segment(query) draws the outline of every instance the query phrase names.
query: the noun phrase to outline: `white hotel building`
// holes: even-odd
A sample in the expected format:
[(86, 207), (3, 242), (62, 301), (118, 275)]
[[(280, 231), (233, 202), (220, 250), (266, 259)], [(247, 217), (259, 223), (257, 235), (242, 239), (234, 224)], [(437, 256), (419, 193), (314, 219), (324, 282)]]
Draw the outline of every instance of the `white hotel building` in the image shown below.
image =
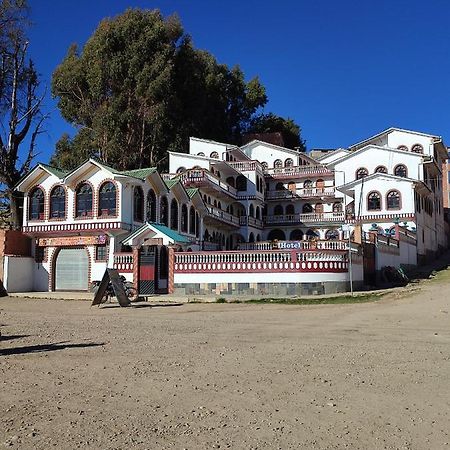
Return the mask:
[[(195, 138), (190, 139), (189, 153), (169, 152), (169, 174), (160, 174), (153, 168), (121, 172), (91, 159), (71, 172), (64, 172), (40, 163), (24, 177), (16, 188), (25, 195), (23, 232), (32, 239), (32, 255), (26, 258), (5, 258), (5, 282), (9, 290), (87, 290), (91, 281), (100, 279), (106, 267), (114, 267), (134, 281), (142, 295), (177, 291), (181, 293), (271, 293), (287, 286), (286, 293), (319, 293), (347, 290), (349, 278), (361, 286), (364, 277), (362, 255), (355, 250), (361, 241), (361, 230), (384, 238), (403, 235), (410, 246), (414, 244), (414, 257), (402, 255), (401, 249), (390, 247), (385, 255), (399, 254), (399, 264), (411, 265), (436, 255), (447, 246), (446, 226), (444, 222), (441, 167), (447, 156), (447, 149), (438, 136), (392, 128), (348, 148), (325, 152), (315, 159), (307, 154), (259, 141), (253, 141), (241, 147)], [(353, 267), (349, 262), (348, 237), (353, 230), (354, 246)], [(396, 265), (395, 257), (382, 256), (376, 264)]]

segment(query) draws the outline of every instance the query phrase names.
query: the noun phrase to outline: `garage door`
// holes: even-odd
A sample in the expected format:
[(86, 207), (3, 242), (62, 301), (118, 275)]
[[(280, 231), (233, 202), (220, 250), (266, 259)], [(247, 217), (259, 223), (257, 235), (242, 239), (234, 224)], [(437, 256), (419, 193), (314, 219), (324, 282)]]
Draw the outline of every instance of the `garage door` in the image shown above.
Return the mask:
[(69, 249), (61, 249), (57, 257), (55, 271), (55, 290), (88, 290), (88, 254), (84, 248), (71, 248)]

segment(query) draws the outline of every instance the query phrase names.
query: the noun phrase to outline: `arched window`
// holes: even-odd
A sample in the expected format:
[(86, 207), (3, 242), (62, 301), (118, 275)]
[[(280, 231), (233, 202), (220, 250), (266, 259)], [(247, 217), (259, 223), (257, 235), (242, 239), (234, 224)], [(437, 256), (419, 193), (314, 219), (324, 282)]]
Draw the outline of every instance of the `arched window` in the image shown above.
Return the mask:
[(322, 203), (317, 203), (315, 206), (315, 213), (322, 214), (324, 210), (324, 207)]
[(294, 215), (295, 213), (295, 209), (293, 204), (288, 204), (286, 207), (286, 215)]
[(282, 168), (283, 163), (282, 162), (280, 159), (278, 159), (274, 161), (274, 168)]
[(399, 191), (396, 190), (392, 190), (387, 193), (386, 199), (387, 209), (389, 210), (396, 209), (400, 209), (401, 201), (401, 195)]
[(181, 231), (183, 232), (187, 232), (188, 230), (188, 209), (186, 205), (187, 204), (183, 204), (181, 210)]
[(284, 184), (282, 182), (278, 182), (275, 187), (275, 190), (280, 191), (280, 190), (284, 190), (285, 188), (284, 189)]
[(157, 210), (156, 199), (156, 195), (153, 189), (149, 189), (147, 196), (147, 201), (146, 220), (149, 222), (156, 222), (156, 214)]
[(415, 153), (423, 153), (423, 146), (419, 144), (416, 144), (412, 146), (411, 151)]
[(133, 203), (133, 216), (135, 221), (143, 222), (144, 218), (144, 197), (143, 192), (141, 187), (138, 186), (134, 188)]
[(357, 180), (365, 177), (368, 176), (368, 170), (365, 168), (358, 168), (355, 174)]
[(246, 191), (247, 189), (247, 179), (245, 176), (241, 175), (239, 175), (236, 179), (236, 189), (239, 191)]
[(250, 217), (254, 217), (254, 208), (253, 204), (250, 204), (249, 209), (249, 215)]
[(190, 234), (195, 235), (195, 227), (196, 223), (195, 218), (195, 210), (194, 206), (191, 206), (189, 212), (189, 232)]
[(259, 206), (256, 207), (256, 211), (255, 215), (256, 219), (260, 220), (260, 210)]
[(381, 166), (377, 166), (375, 170), (375, 173), (387, 173), (387, 168), (385, 166), (379, 165)]
[(253, 243), (255, 239), (254, 236), (253, 232), (251, 232), (249, 236), (249, 242), (252, 243)]
[(381, 210), (381, 195), (377, 192), (374, 191), (369, 193), (367, 199), (367, 210)]
[(200, 156), (204, 157), (206, 155), (202, 152), (200, 152), (196, 155), (199, 156)]
[(394, 169), (394, 175), (398, 176), (399, 177), (407, 177), (407, 169), (405, 165), (401, 164), (398, 164)]
[(218, 152), (214, 151), (212, 152), (211, 152), (210, 156), (211, 158), (218, 159), (219, 157), (219, 156)]
[(171, 225), (170, 226), (173, 230), (177, 230), (178, 228), (178, 203), (176, 199), (172, 199), (171, 203), (170, 214), (170, 221)]
[(343, 207), (342, 202), (337, 202), (333, 203), (333, 212), (338, 213), (339, 213), (343, 211)]
[(305, 180), (303, 185), (305, 189), (309, 189), (313, 187), (313, 183), (312, 181), (308, 179), (309, 180)]
[(408, 151), (408, 147), (404, 145), (401, 145), (397, 147), (398, 150), (407, 151)]
[(160, 202), (160, 223), (164, 224), (164, 225), (168, 226), (168, 201), (166, 197), (164, 196), (162, 196)]
[(311, 213), (313, 212), (313, 208), (312, 208), (311, 204), (307, 204), (309, 203), (305, 204), (304, 204), (302, 208), (302, 213)]
[(261, 165), (263, 170), (267, 170), (268, 168), (268, 163), (266, 162), (262, 162)]
[(64, 218), (66, 211), (65, 212), (66, 206), (66, 196), (65, 189), (61, 186), (57, 186), (52, 189), (50, 196), (50, 218)]
[(31, 220), (44, 220), (44, 193), (41, 188), (36, 188), (30, 193), (29, 218)]
[(303, 239), (303, 235), (304, 233), (299, 229), (294, 229), (290, 234), (290, 240), (297, 241), (301, 240)]
[(339, 234), (338, 230), (334, 230), (336, 229), (332, 230), (327, 230), (327, 232), (325, 234), (325, 239), (328, 240), (338, 240), (339, 238)]
[(294, 163), (292, 158), (287, 158), (285, 161), (285, 167), (293, 167)]
[(111, 182), (107, 182), (102, 184), (99, 190), (99, 197), (98, 216), (107, 216), (116, 215), (116, 186)]
[(274, 215), (283, 215), (283, 206), (281, 205), (276, 205), (274, 209)]
[(186, 170), (186, 168), (182, 166), (180, 167), (176, 170), (176, 173), (180, 174), (185, 172)]
[(93, 194), (91, 186), (87, 183), (84, 183), (77, 187), (76, 194), (76, 217), (91, 217), (92, 215)]

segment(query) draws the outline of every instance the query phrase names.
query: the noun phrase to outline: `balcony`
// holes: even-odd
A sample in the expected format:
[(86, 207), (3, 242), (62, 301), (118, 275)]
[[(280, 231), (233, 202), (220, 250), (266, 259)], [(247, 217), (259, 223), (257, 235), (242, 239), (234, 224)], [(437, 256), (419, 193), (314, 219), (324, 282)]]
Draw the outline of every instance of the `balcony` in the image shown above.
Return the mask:
[(266, 194), (266, 200), (278, 200), (300, 198), (315, 198), (330, 197), (334, 197), (335, 193), (335, 187), (325, 187), (323, 188), (312, 188), (298, 189), (294, 191), (287, 190), (267, 191)]
[(228, 162), (227, 164), (236, 170), (240, 172), (251, 171), (255, 171), (259, 165), (259, 167), (261, 167), (260, 163), (256, 161), (241, 161), (237, 162)]
[(213, 219), (218, 220), (229, 225), (235, 226), (238, 227), (240, 226), (240, 222), (239, 218), (227, 212), (212, 206), (207, 206), (208, 212), (208, 217)]
[(200, 169), (194, 169), (184, 172), (180, 177), (181, 181), (185, 187), (195, 187), (202, 188), (203, 190), (212, 192), (216, 193), (221, 192), (226, 194), (234, 199), (238, 198), (237, 197), (237, 190), (233, 187), (222, 181), (217, 177), (206, 170)]
[(242, 226), (252, 226), (258, 228), (263, 228), (263, 222), (262, 220), (251, 217), (245, 216), (241, 216), (239, 219), (241, 227)]
[(333, 172), (327, 168), (321, 165), (312, 166), (298, 166), (294, 167), (272, 168), (264, 170), (264, 176), (276, 179), (293, 179), (305, 177), (322, 176), (333, 175)]
[(303, 214), (281, 215), (276, 215), (266, 216), (264, 219), (265, 224), (270, 225), (284, 225), (307, 224), (330, 223), (343, 223), (346, 215), (342, 212), (325, 212), (323, 213), (309, 213)]

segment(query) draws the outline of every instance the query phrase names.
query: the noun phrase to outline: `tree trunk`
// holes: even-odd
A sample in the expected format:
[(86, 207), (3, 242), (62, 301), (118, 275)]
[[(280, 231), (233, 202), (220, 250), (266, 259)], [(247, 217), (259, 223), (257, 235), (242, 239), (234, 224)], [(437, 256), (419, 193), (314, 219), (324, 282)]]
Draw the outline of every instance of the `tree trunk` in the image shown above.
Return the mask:
[(14, 192), (12, 189), (8, 189), (8, 196), (10, 204), (10, 224), (12, 228), (16, 229), (20, 229), (22, 224), (23, 214), (23, 199), (18, 192)]

